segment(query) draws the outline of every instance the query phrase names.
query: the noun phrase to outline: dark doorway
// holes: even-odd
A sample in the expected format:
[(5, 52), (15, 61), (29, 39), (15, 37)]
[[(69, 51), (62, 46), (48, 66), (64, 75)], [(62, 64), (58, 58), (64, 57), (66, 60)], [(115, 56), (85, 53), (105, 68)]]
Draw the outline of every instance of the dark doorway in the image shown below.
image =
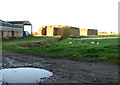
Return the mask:
[(4, 31), (2, 31), (2, 40), (4, 37)]
[(12, 31), (12, 39), (14, 36), (14, 31)]
[(42, 35), (46, 35), (46, 28), (43, 28), (42, 31)]

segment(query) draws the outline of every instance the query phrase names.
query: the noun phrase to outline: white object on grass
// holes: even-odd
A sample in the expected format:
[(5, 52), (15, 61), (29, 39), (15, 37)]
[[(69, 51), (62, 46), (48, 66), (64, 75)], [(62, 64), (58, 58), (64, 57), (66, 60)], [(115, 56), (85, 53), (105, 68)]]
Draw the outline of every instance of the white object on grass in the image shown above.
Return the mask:
[(92, 44), (94, 44), (93, 40), (91, 43)]
[(99, 43), (100, 42), (95, 43), (98, 45)]
[(69, 42), (69, 44), (72, 44), (72, 42)]

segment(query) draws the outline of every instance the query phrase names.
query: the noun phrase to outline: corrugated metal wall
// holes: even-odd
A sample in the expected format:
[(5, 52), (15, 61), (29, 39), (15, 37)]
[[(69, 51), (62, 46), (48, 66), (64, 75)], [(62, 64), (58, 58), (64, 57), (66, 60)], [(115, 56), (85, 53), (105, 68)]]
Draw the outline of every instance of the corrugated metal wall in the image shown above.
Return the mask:
[(0, 20), (0, 39), (5, 38), (19, 37), (23, 37), (23, 28), (22, 27), (18, 25), (17, 27), (17, 25), (13, 25), (4, 21)]

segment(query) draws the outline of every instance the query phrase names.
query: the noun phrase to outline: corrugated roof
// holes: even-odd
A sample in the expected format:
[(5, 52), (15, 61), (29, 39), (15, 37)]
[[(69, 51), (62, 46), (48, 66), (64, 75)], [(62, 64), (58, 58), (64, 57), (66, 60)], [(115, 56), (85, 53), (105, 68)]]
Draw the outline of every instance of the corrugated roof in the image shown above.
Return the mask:
[(11, 23), (6, 22), (2, 20), (0, 20), (0, 26), (4, 26), (11, 27), (22, 28), (22, 26), (16, 25), (14, 25)]
[(0, 20), (0, 25), (3, 26), (12, 26), (12, 24), (10, 23), (8, 23), (2, 20)]
[(5, 21), (12, 24), (22, 24), (26, 25), (30, 25), (32, 24), (28, 21)]

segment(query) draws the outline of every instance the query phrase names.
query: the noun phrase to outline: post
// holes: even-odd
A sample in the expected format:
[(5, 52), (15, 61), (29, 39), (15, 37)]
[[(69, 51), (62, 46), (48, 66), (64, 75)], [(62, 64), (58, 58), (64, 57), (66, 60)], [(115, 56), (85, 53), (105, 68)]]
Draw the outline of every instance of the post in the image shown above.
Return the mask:
[(23, 38), (24, 36), (24, 23), (23, 25)]
[(32, 35), (32, 23), (31, 25), (31, 37)]

